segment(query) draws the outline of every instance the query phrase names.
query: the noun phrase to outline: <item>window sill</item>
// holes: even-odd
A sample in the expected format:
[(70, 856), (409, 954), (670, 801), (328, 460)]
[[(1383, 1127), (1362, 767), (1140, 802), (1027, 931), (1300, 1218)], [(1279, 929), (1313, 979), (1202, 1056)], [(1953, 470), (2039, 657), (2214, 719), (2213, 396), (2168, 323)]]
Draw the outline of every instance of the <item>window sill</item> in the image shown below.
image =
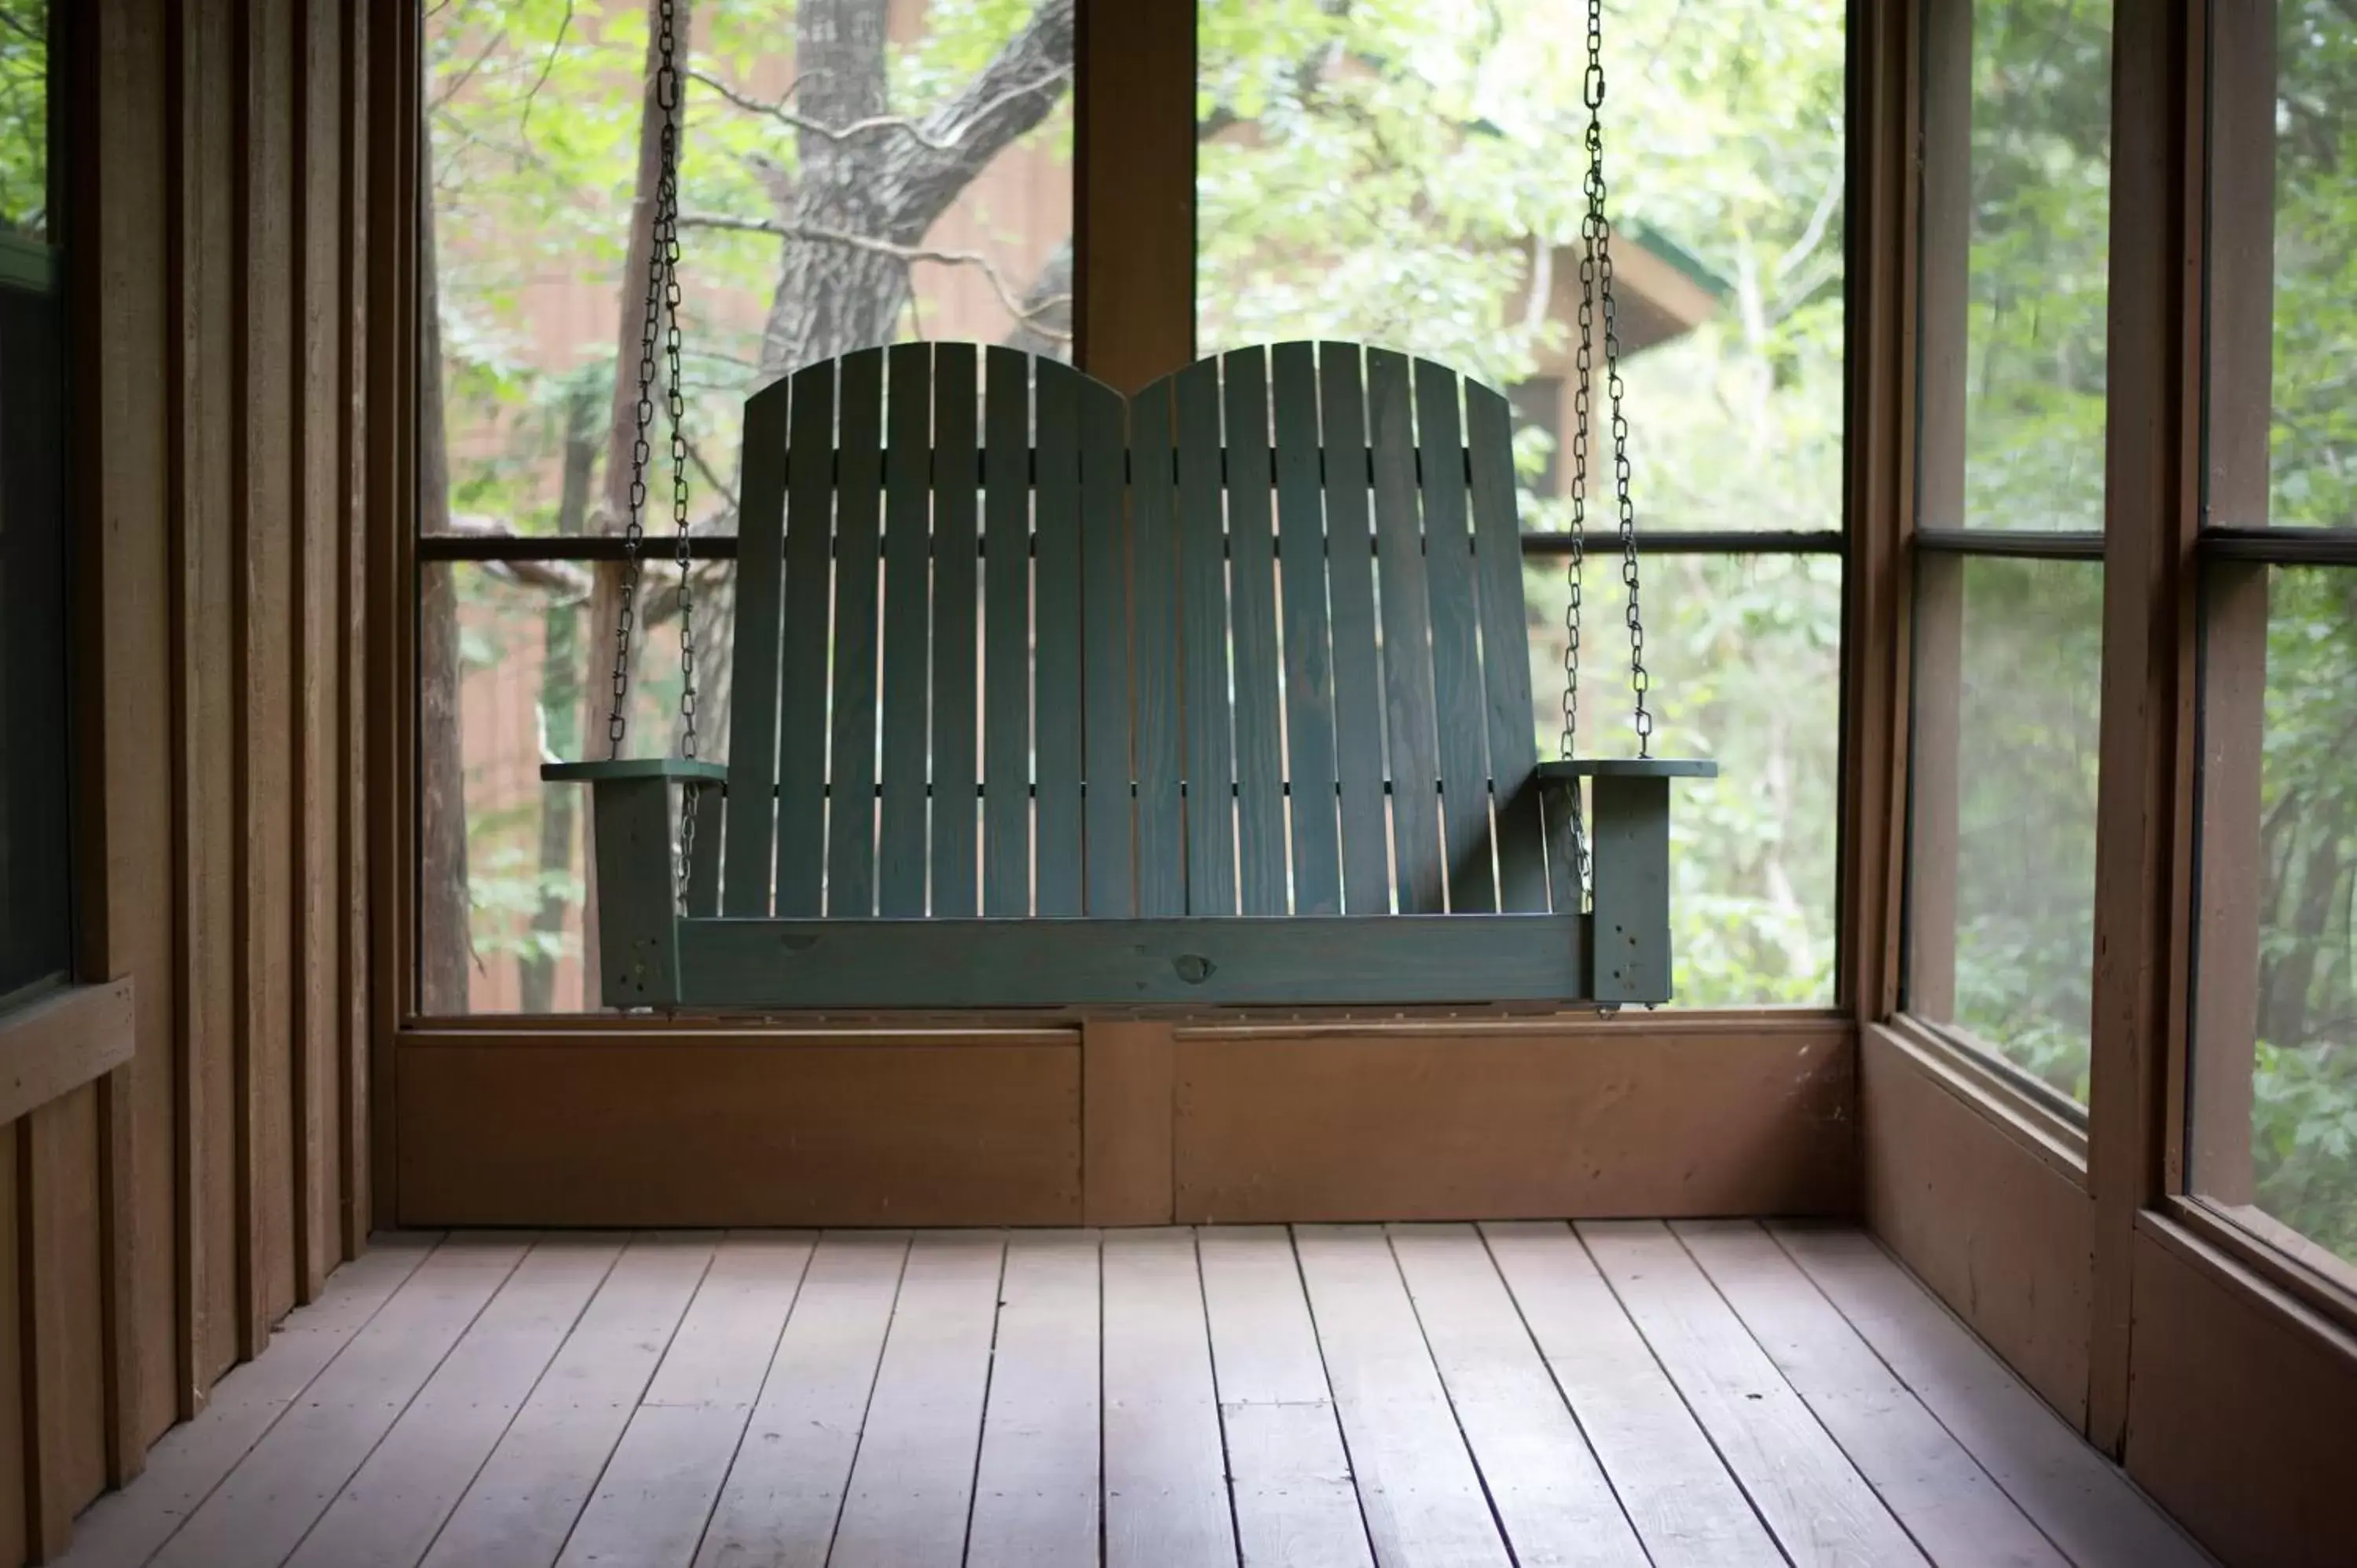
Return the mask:
[(65, 988), (0, 1017), (0, 1123), (6, 1123), (98, 1078), (132, 1058), (135, 1044), (135, 1009), (132, 980), (126, 978), (107, 983)]
[(2046, 1098), (2024, 1089), (1993, 1051), (1960, 1033), (1902, 1012), (1878, 1027), (1955, 1094), (2059, 1170), (2083, 1184), (2086, 1181), (2088, 1138), (2083, 1115), (2075, 1117), (2060, 1112)]
[(2198, 1265), (2210, 1267), (2212, 1260), (2180, 1243), (2178, 1238), (2188, 1233), (2265, 1284), (2344, 1333), (2357, 1333), (2357, 1268), (2256, 1210), (2221, 1205), (2199, 1197), (2172, 1196), (2158, 1209), (2139, 1214), (2139, 1225)]

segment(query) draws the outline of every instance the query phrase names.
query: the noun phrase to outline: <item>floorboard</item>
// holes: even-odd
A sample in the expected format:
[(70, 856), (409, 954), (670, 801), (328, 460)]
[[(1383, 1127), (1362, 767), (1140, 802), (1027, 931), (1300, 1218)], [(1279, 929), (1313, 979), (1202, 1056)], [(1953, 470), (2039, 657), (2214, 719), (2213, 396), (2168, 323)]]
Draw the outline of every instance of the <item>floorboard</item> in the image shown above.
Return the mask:
[(2208, 1561), (2126, 1478), (2039, 1401), (1876, 1243), (1855, 1230), (1733, 1220), (986, 1231), (385, 1237), (280, 1327), (268, 1354), (223, 1379), (204, 1414), (158, 1444), (144, 1477), (84, 1515), (64, 1568), (1453, 1568), (1453, 1564), (1713, 1568), (1840, 1563), (2192, 1568)]

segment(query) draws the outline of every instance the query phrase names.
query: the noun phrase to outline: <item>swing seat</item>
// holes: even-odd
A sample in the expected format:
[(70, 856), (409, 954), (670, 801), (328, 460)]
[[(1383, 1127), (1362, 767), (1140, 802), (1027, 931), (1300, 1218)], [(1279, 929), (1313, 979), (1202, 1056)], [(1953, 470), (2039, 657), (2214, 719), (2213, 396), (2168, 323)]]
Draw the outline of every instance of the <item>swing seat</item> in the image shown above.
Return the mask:
[[(693, 1010), (1511, 1006), (1663, 1002), (1669, 998), (1669, 780), (1717, 774), (1709, 761), (1538, 761), (1507, 402), (1437, 363), (1351, 344), (1294, 342), (1200, 360), (1129, 399), (1060, 363), (1004, 349), (919, 342), (811, 365), (755, 392), (747, 405), (727, 766), (673, 759), (549, 765), (544, 778), (593, 786), (600, 975), (608, 1005)], [(674, 799), (699, 792), (684, 914), (673, 894)], [(1594, 895), (1583, 912), (1571, 824), (1584, 784)]]

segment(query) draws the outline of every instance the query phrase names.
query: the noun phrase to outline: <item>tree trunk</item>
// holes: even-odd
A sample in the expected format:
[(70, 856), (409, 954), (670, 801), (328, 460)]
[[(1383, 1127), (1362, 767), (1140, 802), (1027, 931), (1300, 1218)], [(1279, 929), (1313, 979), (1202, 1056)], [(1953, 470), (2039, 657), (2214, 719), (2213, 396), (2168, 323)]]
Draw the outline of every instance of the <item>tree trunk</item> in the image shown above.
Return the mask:
[[(557, 948), (572, 900), (563, 894), (561, 880), (570, 871), (578, 790), (562, 786), (544, 792), (538, 860), (539, 905), (532, 928), (536, 943), (520, 962), (521, 1007), (526, 1013), (546, 1013), (554, 1007)], [(582, 756), (579, 603), (570, 599), (552, 604), (544, 613), (544, 659), (541, 705), (544, 752), (563, 760)], [(555, 532), (564, 537), (585, 532), (597, 455), (597, 399), (593, 389), (577, 387), (566, 404), (563, 468)]]
[[(427, 1014), (467, 1012), (472, 951), (460, 702), (460, 666), (455, 566), (440, 566), (422, 573), (419, 610), (421, 790), (420, 897), (420, 1002)], [(438, 264), (434, 215), (428, 200), (420, 217), (419, 525), (425, 533), (446, 532), (449, 524), (449, 477), (438, 309)], [(430, 168), (430, 139), (420, 126), (422, 165)]]

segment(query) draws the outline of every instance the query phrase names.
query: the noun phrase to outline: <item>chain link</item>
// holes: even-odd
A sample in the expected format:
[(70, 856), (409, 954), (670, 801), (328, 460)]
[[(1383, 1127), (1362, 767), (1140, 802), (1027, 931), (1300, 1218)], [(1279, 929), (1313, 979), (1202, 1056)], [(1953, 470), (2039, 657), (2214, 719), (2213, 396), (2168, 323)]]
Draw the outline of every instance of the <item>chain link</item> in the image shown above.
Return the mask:
[[(658, 352), (663, 357), (679, 601), (682, 682), (680, 718), (682, 756), (694, 760), (698, 746), (690, 531), (681, 306), (678, 170), (682, 101), (674, 0), (662, 0), (654, 101), (662, 119), (638, 371), (628, 515), (624, 535), (624, 571), (617, 628), (612, 709), (608, 728), (610, 755), (619, 760), (626, 734), (631, 641), (640, 586), (645, 511), (650, 493)], [(674, 864), (673, 898), (683, 911), (695, 830), (699, 788), (684, 789)]]

